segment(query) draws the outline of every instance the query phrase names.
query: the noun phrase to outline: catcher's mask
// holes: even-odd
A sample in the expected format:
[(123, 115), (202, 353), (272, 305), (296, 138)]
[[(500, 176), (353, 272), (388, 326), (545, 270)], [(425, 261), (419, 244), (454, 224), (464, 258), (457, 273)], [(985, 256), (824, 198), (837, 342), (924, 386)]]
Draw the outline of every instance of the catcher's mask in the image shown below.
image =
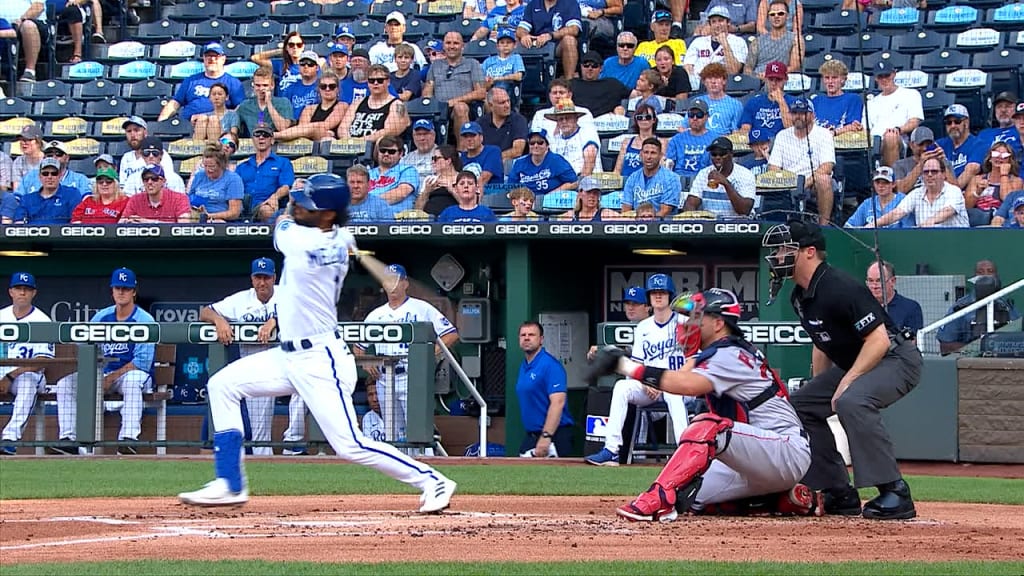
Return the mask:
[(738, 324), (741, 317), (742, 308), (737, 296), (731, 291), (719, 288), (711, 288), (700, 293), (694, 294), (685, 293), (676, 298), (672, 304), (672, 309), (678, 313), (687, 315), (688, 319), (685, 323), (677, 325), (676, 334), (677, 341), (686, 357), (696, 354), (702, 347), (701, 327), (704, 315), (709, 314), (722, 318), (728, 328), (734, 335), (742, 336), (742, 332)]

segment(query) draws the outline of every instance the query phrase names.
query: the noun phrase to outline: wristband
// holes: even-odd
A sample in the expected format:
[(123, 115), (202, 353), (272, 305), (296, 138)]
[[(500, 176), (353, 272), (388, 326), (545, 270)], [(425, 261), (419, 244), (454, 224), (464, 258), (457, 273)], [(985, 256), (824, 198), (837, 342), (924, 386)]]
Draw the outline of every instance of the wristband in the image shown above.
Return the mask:
[(638, 380), (646, 385), (654, 388), (660, 390), (660, 381), (666, 369), (664, 369), (646, 366), (641, 365), (635, 369), (631, 375), (632, 378)]
[(542, 431), (540, 435), (540, 438), (545, 439), (549, 439), (554, 438), (552, 434), (546, 431)]

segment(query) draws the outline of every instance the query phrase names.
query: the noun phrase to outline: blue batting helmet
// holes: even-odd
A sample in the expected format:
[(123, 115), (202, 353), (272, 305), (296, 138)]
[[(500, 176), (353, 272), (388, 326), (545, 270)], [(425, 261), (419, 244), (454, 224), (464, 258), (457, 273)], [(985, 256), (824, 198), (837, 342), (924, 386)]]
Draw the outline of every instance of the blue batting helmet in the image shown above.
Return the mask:
[(307, 179), (303, 188), (299, 190), (293, 190), (290, 195), (293, 203), (311, 211), (333, 210), (340, 214), (344, 214), (350, 203), (350, 192), (345, 180), (336, 174), (317, 174)]
[(661, 291), (668, 292), (670, 299), (675, 295), (675, 289), (674, 284), (670, 276), (666, 274), (659, 273), (651, 276), (648, 279), (645, 287), (648, 294), (653, 291)]

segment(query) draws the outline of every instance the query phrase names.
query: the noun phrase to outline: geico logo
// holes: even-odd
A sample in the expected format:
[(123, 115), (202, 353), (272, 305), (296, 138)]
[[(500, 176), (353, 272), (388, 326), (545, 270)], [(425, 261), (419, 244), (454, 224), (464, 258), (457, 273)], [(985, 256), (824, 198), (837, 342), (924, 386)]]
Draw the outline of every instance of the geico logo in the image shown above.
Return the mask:
[(253, 225), (249, 226), (241, 225), (234, 225), (232, 226), (227, 226), (225, 230), (226, 236), (251, 236), (270, 235), (270, 226)]
[(550, 226), (550, 232), (553, 234), (578, 234), (582, 235), (584, 234), (589, 235), (593, 233), (593, 226), (588, 224), (584, 225), (580, 224), (554, 224)]
[(716, 223), (714, 230), (717, 233), (758, 233), (760, 229), (758, 223)]
[(211, 237), (215, 235), (215, 229), (211, 226), (175, 226), (171, 228), (171, 236), (176, 237), (194, 237), (198, 236), (207, 237)]
[(143, 227), (130, 226), (126, 227), (120, 227), (116, 228), (116, 237), (160, 237), (160, 228), (157, 226), (149, 226)]
[(646, 234), (648, 230), (648, 226), (645, 224), (610, 224), (605, 226), (604, 231), (608, 234)]
[(60, 231), (62, 237), (105, 237), (105, 231), (103, 227), (83, 226), (63, 226)]
[(74, 342), (147, 342), (150, 337), (150, 330), (148, 326), (140, 325), (93, 325), (82, 324), (70, 326), (70, 339)]
[(5, 231), (5, 235), (9, 237), (50, 237), (50, 230), (48, 227), (36, 226), (29, 226), (27, 227), (6, 227)]
[(632, 344), (634, 337), (634, 328), (630, 326), (620, 326), (613, 329), (613, 341), (608, 343), (617, 345), (626, 344)]
[(354, 235), (378, 235), (378, 226), (348, 226), (347, 228), (350, 233)]
[(666, 234), (701, 234), (704, 230), (703, 224), (695, 223), (666, 223), (659, 225), (659, 233)]
[(442, 225), (442, 233), (446, 235), (479, 235), (484, 234), (486, 228), (482, 225)]
[(795, 325), (783, 325), (756, 324), (741, 326), (745, 336), (750, 342), (757, 344), (808, 344), (813, 343), (811, 339), (801, 326)]
[(18, 341), (20, 333), (20, 327), (16, 325), (6, 324), (0, 326), (0, 342), (14, 342)]
[(539, 226), (534, 224), (498, 224), (495, 228), (496, 234), (521, 235), (534, 235), (539, 233)]
[(433, 228), (429, 225), (394, 225), (389, 226), (388, 233), (392, 235), (427, 235), (431, 234)]
[(397, 325), (347, 324), (340, 327), (343, 340), (347, 342), (369, 343), (402, 342), (402, 327)]
[[(251, 343), (255, 343), (259, 342), (258, 332), (260, 327), (256, 325), (232, 325), (231, 329), (234, 342)], [(198, 342), (214, 342), (218, 341), (216, 326), (210, 324), (206, 324), (199, 327), (198, 338)]]

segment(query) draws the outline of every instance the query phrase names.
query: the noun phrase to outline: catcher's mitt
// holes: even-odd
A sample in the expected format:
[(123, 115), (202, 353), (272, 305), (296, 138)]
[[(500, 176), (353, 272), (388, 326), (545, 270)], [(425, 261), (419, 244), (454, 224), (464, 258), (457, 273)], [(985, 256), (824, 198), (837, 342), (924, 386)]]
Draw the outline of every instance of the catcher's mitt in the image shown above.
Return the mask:
[(591, 386), (596, 385), (597, 380), (603, 376), (614, 373), (620, 358), (625, 357), (626, 353), (620, 348), (611, 345), (607, 345), (597, 350), (593, 358), (584, 369), (584, 380)]

